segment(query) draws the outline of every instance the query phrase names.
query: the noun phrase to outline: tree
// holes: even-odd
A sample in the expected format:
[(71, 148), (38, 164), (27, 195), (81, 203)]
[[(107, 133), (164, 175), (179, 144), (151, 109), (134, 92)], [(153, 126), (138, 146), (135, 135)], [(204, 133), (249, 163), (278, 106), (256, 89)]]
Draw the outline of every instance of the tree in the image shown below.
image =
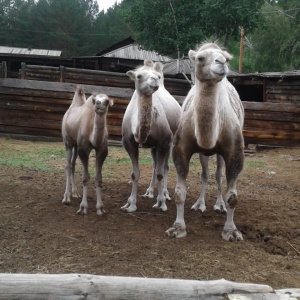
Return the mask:
[(262, 8), (261, 12), (265, 19), (264, 25), (255, 31), (255, 32), (252, 36), (254, 64), (255, 71), (281, 71), (289, 69), (297, 69), (300, 65), (300, 59), (299, 55), (300, 51), (300, 31), (299, 27), (300, 23), (300, 8), (297, 1), (290, 1), (289, 0), (276, 2), (272, 1), (266, 3)]
[(129, 22), (135, 33), (136, 40), (147, 49), (154, 50), (166, 55), (186, 54), (188, 50), (204, 39), (209, 39), (212, 35), (216, 38), (223, 38), (226, 45), (230, 36), (234, 36), (239, 37), (237, 33), (241, 25), (247, 27), (248, 32), (253, 31), (259, 24), (260, 18), (258, 12), (264, 0), (254, 0), (250, 1), (246, 0), (192, 0), (188, 1), (182, 0), (123, 0), (121, 5), (125, 19)]

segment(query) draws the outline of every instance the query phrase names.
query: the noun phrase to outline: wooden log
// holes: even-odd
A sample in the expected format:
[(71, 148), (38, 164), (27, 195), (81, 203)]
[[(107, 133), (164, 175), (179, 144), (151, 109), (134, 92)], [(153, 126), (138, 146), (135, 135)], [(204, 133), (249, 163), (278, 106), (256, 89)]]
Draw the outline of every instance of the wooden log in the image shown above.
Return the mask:
[(260, 102), (256, 102), (242, 101), (245, 110), (251, 110), (264, 111), (281, 112), (300, 113), (300, 103), (296, 104), (297, 103), (276, 103)]
[(238, 299), (249, 300), (261, 299), (270, 300), (291, 299), (288, 294), (282, 294), (278, 295), (274, 292), (273, 288), (267, 285), (246, 283), (238, 283), (222, 279), (218, 280), (205, 281), (172, 279), (148, 278), (129, 277), (101, 276), (81, 274), (0, 274), (0, 299), (10, 300), (11, 299), (20, 299), (24, 300), (35, 299), (101, 299), (112, 299), (116, 300), (129, 299), (133, 300), (137, 299), (152, 300), (161, 299), (159, 300), (209, 299), (213, 300), (220, 299)]
[[(8, 91), (13, 94), (19, 93), (17, 91), (24, 93), (27, 89), (27, 93), (41, 93), (41, 91), (49, 92), (55, 92), (59, 96), (61, 92), (68, 92), (74, 94), (77, 85), (71, 83), (49, 82), (38, 81), (30, 80), (24, 80), (8, 78), (6, 79), (0, 79), (0, 94)], [(130, 99), (135, 89), (100, 86), (82, 85), (82, 87), (87, 96), (94, 92), (107, 94), (109, 96), (121, 98)]]

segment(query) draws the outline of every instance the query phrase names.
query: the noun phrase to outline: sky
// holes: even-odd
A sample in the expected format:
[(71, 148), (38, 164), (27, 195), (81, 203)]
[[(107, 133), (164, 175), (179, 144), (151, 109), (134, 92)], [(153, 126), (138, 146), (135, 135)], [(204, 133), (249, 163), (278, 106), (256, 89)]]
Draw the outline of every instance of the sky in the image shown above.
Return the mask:
[(118, 4), (123, 0), (97, 0), (99, 7), (99, 11), (102, 11), (104, 8), (105, 13), (106, 12), (108, 8), (112, 6), (117, 2)]

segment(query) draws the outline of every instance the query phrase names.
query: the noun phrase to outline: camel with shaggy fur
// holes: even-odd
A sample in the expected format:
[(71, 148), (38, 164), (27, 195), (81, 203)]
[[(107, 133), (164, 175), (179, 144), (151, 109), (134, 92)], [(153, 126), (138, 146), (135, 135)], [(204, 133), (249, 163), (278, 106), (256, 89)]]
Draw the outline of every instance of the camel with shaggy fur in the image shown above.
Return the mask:
[(153, 172), (149, 188), (144, 196), (153, 198), (154, 183), (157, 179), (158, 187), (157, 203), (152, 207), (167, 211), (166, 199), (170, 199), (167, 187), (167, 177), (169, 168), (168, 163), (174, 134), (178, 126), (181, 113), (181, 109), (178, 103), (164, 87), (163, 79), (163, 67), (162, 63), (145, 60), (144, 65), (137, 68), (136, 70), (128, 71), (127, 74), (135, 83), (135, 91), (125, 112), (122, 125), (122, 136), (123, 146), (131, 158), (132, 168), (131, 177), (132, 187), (131, 194), (126, 204), (121, 208), (129, 213), (137, 210), (136, 202), (138, 182), (140, 177), (140, 172), (138, 164), (139, 154), (139, 145), (150, 148), (153, 161)]
[[(198, 51), (189, 50), (189, 58), (195, 63), (195, 85), (190, 91), (186, 99), (185, 110), (182, 115), (178, 129), (175, 135), (172, 154), (177, 173), (177, 182), (175, 190), (175, 199), (177, 210), (176, 220), (171, 228), (166, 231), (167, 235), (177, 237), (182, 237), (186, 236), (186, 227), (184, 219), (184, 204), (186, 197), (186, 180), (189, 169), (189, 164), (191, 157), (194, 153), (200, 153), (209, 156), (215, 154), (219, 154), (225, 161), (227, 188), (224, 199), (227, 211), (227, 218), (222, 233), (222, 238), (226, 240), (242, 240), (242, 234), (237, 229), (233, 219), (234, 211), (238, 201), (236, 186), (237, 178), (243, 168), (244, 156), (244, 142), (242, 129), (244, 120), (244, 109), (238, 94), (235, 89), (226, 78), (228, 71), (227, 61), (232, 57), (228, 52), (223, 50), (217, 45), (213, 43), (205, 43), (200, 46)], [(198, 207), (199, 201), (195, 203), (194, 208)]]
[(78, 154), (83, 166), (83, 176), (82, 180), (83, 186), (83, 191), (82, 200), (77, 214), (86, 214), (88, 205), (87, 200), (87, 186), (90, 179), (88, 168), (89, 156), (92, 149), (94, 149), (96, 154), (96, 170), (95, 181), (97, 202), (96, 205), (97, 214), (101, 215), (105, 212), (101, 197), (102, 181), (102, 167), (108, 153), (107, 141), (108, 135), (106, 120), (108, 107), (113, 105), (113, 100), (104, 94), (93, 94), (86, 100), (84, 92), (81, 86), (77, 86), (71, 105), (63, 117), (62, 126), (62, 134), (66, 152), (66, 188), (62, 202), (69, 205), (72, 197), (79, 197), (76, 188), (74, 176), (76, 159)]

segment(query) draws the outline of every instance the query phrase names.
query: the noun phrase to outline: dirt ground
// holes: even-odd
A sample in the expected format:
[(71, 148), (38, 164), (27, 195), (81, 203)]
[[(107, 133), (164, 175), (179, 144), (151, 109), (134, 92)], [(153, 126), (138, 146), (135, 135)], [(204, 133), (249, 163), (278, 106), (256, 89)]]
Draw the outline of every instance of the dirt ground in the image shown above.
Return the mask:
[[(220, 236), (226, 215), (214, 213), (213, 206), (216, 196), (216, 187), (214, 179), (215, 162), (212, 158), (210, 164), (210, 178), (206, 197), (207, 211), (203, 214), (189, 210), (199, 195), (199, 165), (196, 155), (192, 158), (188, 183), (189, 187), (185, 209), (185, 218), (188, 234), (186, 238), (176, 239), (165, 236), (165, 231), (171, 226), (175, 219), (176, 210), (174, 202), (168, 202), (168, 212), (163, 212), (152, 209), (155, 199), (138, 198), (138, 211), (134, 213), (125, 213), (120, 208), (126, 202), (131, 190), (130, 179), (130, 166), (127, 155), (121, 147), (109, 147), (109, 154), (103, 169), (103, 200), (107, 213), (102, 217), (96, 216), (94, 188), (91, 181), (89, 192), (89, 205), (88, 214), (84, 216), (76, 215), (79, 205), (79, 200), (75, 198), (69, 207), (61, 203), (65, 187), (64, 158), (63, 143), (55, 143), (20, 141), (0, 138), (0, 203), (1, 207), (0, 228), (0, 273), (83, 273), (101, 275), (110, 275), (208, 280), (224, 278), (235, 281), (268, 284), (275, 288), (300, 288), (300, 148), (279, 148), (273, 149), (259, 148), (254, 154), (246, 156), (244, 169), (239, 178), (238, 185), (239, 202), (235, 214), (235, 224), (243, 232), (244, 242), (227, 242), (222, 240)], [(4, 157), (20, 156), (24, 153), (46, 153), (44, 149), (56, 150), (61, 155), (54, 154), (44, 157), (47, 169), (25, 164), (20, 165), (7, 161)], [(150, 181), (151, 167), (148, 150), (142, 149), (141, 177), (138, 192), (142, 195), (146, 190)], [(176, 179), (174, 166), (170, 164), (169, 191), (173, 197)], [(80, 189), (80, 163), (78, 163), (77, 181)]]

